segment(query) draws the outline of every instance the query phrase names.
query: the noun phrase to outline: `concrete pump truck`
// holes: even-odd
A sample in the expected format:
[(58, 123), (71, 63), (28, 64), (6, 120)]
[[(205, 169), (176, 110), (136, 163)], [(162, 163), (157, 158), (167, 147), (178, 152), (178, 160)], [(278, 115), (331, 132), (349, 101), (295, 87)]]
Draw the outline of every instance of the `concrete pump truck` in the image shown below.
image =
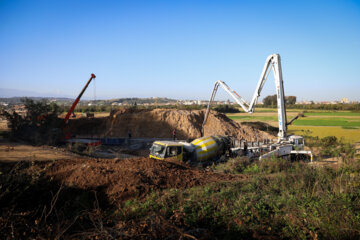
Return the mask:
[[(293, 157), (308, 158), (312, 159), (312, 151), (304, 151), (304, 138), (296, 135), (287, 136), (287, 125), (285, 105), (285, 99), (280, 58), (279, 54), (272, 54), (267, 58), (253, 97), (249, 105), (243, 98), (234, 91), (224, 82), (220, 80), (216, 81), (211, 97), (209, 101), (202, 126), (202, 133), (210, 111), (210, 106), (215, 97), (219, 86), (220, 86), (243, 108), (245, 112), (253, 113), (259, 96), (269, 74), (272, 68), (275, 80), (277, 99), (278, 117), (279, 130), (278, 135), (278, 141), (274, 143), (261, 144), (257, 143), (249, 143), (248, 150), (260, 159), (268, 158), (273, 156), (287, 158)], [(175, 158), (182, 161), (195, 161), (199, 162), (212, 161), (217, 159), (226, 154), (233, 155), (242, 151), (241, 146), (236, 146), (234, 139), (228, 136), (206, 136), (201, 138), (196, 139), (190, 143), (179, 141), (155, 141), (150, 149), (150, 158), (163, 160), (167, 158)]]
[(204, 129), (209, 113), (211, 104), (215, 97), (219, 86), (221, 86), (242, 108), (246, 112), (250, 114), (254, 112), (256, 104), (264, 85), (272, 68), (275, 81), (277, 100), (278, 124), (279, 128), (278, 137), (278, 141), (275, 143), (253, 146), (252, 143), (251, 151), (259, 154), (259, 160), (273, 156), (288, 158), (286, 157), (299, 158), (310, 158), (312, 162), (313, 155), (311, 151), (304, 151), (304, 138), (301, 136), (291, 135), (287, 136), (287, 127), (294, 119), (288, 123), (286, 117), (285, 98), (282, 72), (280, 54), (272, 54), (267, 58), (259, 80), (252, 99), (250, 103), (248, 103), (237, 93), (233, 90), (224, 82), (220, 80), (216, 81), (211, 97), (209, 101), (202, 126)]

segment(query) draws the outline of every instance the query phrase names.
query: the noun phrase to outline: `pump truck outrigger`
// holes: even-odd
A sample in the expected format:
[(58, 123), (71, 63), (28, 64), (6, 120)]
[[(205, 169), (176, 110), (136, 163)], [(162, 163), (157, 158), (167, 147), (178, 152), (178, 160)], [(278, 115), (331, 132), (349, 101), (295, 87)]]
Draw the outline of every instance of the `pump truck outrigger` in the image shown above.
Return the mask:
[(210, 111), (210, 106), (215, 97), (219, 86), (221, 86), (244, 110), (246, 112), (250, 114), (254, 112), (257, 101), (264, 85), (271, 70), (273, 70), (276, 88), (277, 101), (278, 119), (279, 130), (277, 143), (266, 145), (253, 147), (252, 151), (260, 153), (259, 160), (273, 156), (288, 158), (286, 157), (299, 158), (309, 158), (312, 162), (313, 156), (312, 151), (304, 151), (304, 137), (293, 135), (287, 136), (287, 127), (294, 119), (288, 123), (286, 117), (285, 99), (280, 54), (272, 54), (267, 58), (259, 80), (250, 104), (245, 101), (242, 97), (233, 90), (224, 82), (220, 80), (216, 81), (211, 97), (209, 101), (202, 126), (202, 133)]

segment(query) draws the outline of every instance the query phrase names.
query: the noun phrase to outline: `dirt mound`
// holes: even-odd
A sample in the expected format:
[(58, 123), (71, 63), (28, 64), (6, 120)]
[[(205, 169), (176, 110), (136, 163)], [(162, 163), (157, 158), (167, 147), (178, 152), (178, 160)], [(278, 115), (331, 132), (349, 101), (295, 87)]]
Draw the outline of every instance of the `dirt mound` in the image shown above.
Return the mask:
[(204, 128), (204, 136), (217, 135), (227, 135), (232, 136), (238, 139), (244, 139), (248, 141), (255, 141), (265, 139), (273, 139), (274, 136), (266, 132), (260, 130), (254, 126), (252, 126), (241, 124), (230, 119), (224, 114), (213, 111), (211, 111), (208, 118), (207, 122)]
[(83, 189), (102, 189), (113, 203), (121, 203), (122, 201), (136, 197), (143, 197), (153, 191), (171, 188), (187, 188), (212, 182), (219, 181), (227, 181), (245, 178), (240, 175), (228, 175), (201, 170), (195, 169), (183, 164), (164, 161), (155, 160), (147, 158), (136, 158), (134, 159), (115, 160), (103, 159), (98, 160), (92, 159), (79, 159), (58, 161), (47, 173), (50, 177), (53, 177), (67, 186)]
[[(103, 137), (127, 137), (130, 130), (134, 138), (171, 138), (173, 129), (177, 129), (177, 139), (193, 139), (201, 137), (201, 128), (205, 113), (205, 110), (187, 110), (165, 109), (144, 110), (142, 109), (122, 109), (113, 113), (109, 117), (94, 119), (75, 119), (70, 122), (71, 132), (80, 135), (89, 135)], [(213, 111), (211, 111), (204, 129), (204, 135), (227, 135), (236, 137), (238, 139), (245, 139), (249, 141), (266, 138), (273, 138), (275, 137), (252, 126), (248, 126), (240, 124), (228, 118), (223, 114)]]

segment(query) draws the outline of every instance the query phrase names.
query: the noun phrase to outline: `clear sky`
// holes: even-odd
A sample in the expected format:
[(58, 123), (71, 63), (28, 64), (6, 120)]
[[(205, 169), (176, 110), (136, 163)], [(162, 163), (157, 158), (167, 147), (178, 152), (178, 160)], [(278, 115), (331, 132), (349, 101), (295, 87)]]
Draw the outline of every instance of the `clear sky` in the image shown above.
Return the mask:
[[(55, 0), (49, 1), (34, 0), (30, 1), (0, 0), (0, 88), (9, 92), (24, 91), (47, 95), (76, 97), (92, 72), (96, 74), (96, 98), (149, 97), (164, 97), (180, 99), (209, 99), (215, 80), (221, 79), (249, 101), (252, 95), (267, 56), (275, 52), (281, 55), (286, 95), (295, 95), (300, 100), (337, 100), (345, 96), (352, 100), (360, 100), (360, 1), (288, 1), (225, 1), (140, 1), (136, 0), (126, 1)], [(262, 97), (276, 93), (272, 76), (265, 86)], [(84, 97), (92, 99), (95, 93), (91, 85)], [(228, 99), (223, 90), (217, 99)]]

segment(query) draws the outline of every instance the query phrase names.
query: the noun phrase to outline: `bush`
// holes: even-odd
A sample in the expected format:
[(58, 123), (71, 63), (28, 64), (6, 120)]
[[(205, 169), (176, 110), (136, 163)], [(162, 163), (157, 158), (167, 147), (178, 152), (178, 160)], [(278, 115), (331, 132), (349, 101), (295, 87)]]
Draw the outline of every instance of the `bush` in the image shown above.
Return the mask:
[(247, 158), (244, 157), (244, 158), (239, 157), (237, 158), (230, 159), (224, 163), (216, 164), (218, 165), (213, 165), (212, 168), (213, 170), (225, 173), (232, 174), (236, 174), (243, 173), (247, 167), (251, 164), (251, 161)]
[(30, 99), (25, 98), (21, 100), (25, 104), (26, 114), (25, 115), (21, 115), (14, 111), (11, 113), (5, 111), (1, 114), (5, 116), (9, 123), (9, 127), (11, 130), (10, 138), (17, 139), (21, 139), (27, 141), (29, 141), (34, 144), (55, 144), (59, 142), (62, 138), (62, 133), (61, 126), (63, 121), (57, 117), (59, 112), (59, 107), (55, 104), (47, 104), (47, 100), (43, 100), (36, 102)]
[(215, 171), (232, 174), (238, 174), (242, 173), (249, 174), (255, 174), (262, 173), (266, 174), (271, 173), (275, 173), (285, 171), (292, 167), (291, 163), (289, 160), (278, 158), (274, 158), (264, 159), (260, 161), (252, 161), (246, 157), (237, 157), (239, 158), (230, 159), (226, 162), (215, 165), (211, 168), (215, 170)]
[(334, 136), (328, 136), (323, 138), (322, 138), (320, 142), (323, 147), (332, 146), (336, 146), (338, 143), (338, 139)]
[(215, 107), (214, 108), (215, 111), (223, 113), (236, 113), (240, 112), (238, 108), (231, 105), (224, 104), (226, 105), (218, 105)]

